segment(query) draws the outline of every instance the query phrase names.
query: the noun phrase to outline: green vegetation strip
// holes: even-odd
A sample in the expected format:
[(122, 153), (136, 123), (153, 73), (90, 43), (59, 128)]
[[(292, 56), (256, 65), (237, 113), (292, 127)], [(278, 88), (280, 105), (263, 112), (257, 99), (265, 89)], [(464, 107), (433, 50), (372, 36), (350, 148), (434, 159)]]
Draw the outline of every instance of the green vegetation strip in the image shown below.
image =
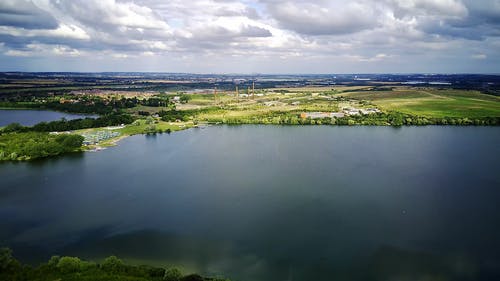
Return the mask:
[(23, 264), (16, 260), (12, 255), (12, 251), (7, 248), (0, 248), (0, 280), (19, 281), (52, 281), (56, 280), (73, 281), (134, 281), (229, 281), (228, 279), (216, 278), (207, 278), (196, 274), (184, 275), (178, 268), (164, 268), (145, 265), (128, 265), (113, 255), (105, 259), (100, 263), (82, 260), (76, 257), (66, 257), (53, 256), (48, 262), (35, 267)]

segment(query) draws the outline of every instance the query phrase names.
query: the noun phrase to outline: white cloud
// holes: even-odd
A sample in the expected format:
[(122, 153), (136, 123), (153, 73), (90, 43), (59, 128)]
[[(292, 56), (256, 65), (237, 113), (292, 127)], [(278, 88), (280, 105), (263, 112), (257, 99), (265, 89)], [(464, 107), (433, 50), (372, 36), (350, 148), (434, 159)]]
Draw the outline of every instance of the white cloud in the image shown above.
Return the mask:
[[(237, 59), (270, 68), (268, 62), (276, 58), (289, 59), (296, 65), (303, 67), (304, 72), (316, 69), (328, 69), (329, 65), (356, 67), (379, 64), (382, 71), (384, 65), (400, 66), (398, 59), (416, 65), (423, 64), (423, 58), (432, 58), (432, 62), (455, 57), (458, 65), (463, 60), (474, 58), (478, 62), (500, 59), (499, 41), (500, 35), (500, 3), (496, 0), (362, 0), (352, 1), (330, 0), (305, 1), (291, 0), (247, 0), (243, 1), (227, 0), (75, 0), (71, 1), (51, 0), (5, 0), (0, 5), (0, 42), (3, 54), (27, 59), (31, 56), (84, 58), (88, 64), (93, 63), (87, 58), (114, 58), (123, 61), (145, 58), (160, 60), (174, 60), (181, 65), (183, 61), (193, 66), (197, 64), (214, 67)], [(22, 19), (12, 16), (17, 13), (25, 15)], [(271, 65), (273, 70), (280, 66)], [(38, 17), (46, 18), (44, 23)], [(283, 70), (289, 70), (283, 63)]]

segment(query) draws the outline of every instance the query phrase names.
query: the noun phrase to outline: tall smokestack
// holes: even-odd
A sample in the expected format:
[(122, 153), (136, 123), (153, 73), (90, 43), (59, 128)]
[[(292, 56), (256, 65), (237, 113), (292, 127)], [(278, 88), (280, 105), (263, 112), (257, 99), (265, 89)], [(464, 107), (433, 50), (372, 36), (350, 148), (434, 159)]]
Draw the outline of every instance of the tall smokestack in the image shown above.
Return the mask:
[(235, 93), (237, 101), (239, 100), (239, 96), (238, 85), (236, 85), (236, 92)]
[(252, 99), (254, 99), (254, 93), (255, 87), (255, 83), (256, 82), (252, 81)]

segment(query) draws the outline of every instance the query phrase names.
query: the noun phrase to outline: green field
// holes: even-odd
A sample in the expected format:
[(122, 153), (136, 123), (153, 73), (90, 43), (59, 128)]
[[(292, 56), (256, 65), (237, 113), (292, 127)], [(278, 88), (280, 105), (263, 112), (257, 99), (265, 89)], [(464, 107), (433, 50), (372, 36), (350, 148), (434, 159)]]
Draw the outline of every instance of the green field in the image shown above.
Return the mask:
[(449, 90), (423, 89), (401, 88), (396, 88), (392, 91), (377, 91), (355, 92), (341, 93), (341, 95), (349, 98), (365, 100), (372, 102), (383, 110), (390, 110), (404, 113), (432, 118), (452, 117), (465, 118), (500, 117), (500, 97), (483, 94), (477, 91)]

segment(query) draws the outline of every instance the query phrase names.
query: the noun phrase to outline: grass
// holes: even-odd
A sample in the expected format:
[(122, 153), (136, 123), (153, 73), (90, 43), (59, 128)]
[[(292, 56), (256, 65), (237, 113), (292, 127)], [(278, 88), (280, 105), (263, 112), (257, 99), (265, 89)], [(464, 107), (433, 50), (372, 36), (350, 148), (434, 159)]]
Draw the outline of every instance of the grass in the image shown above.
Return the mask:
[(398, 111), (404, 113), (432, 118), (453, 117), (463, 118), (500, 117), (500, 97), (483, 94), (477, 91), (448, 90), (400, 88), (393, 91), (369, 92), (362, 92), (342, 93), (342, 96), (356, 99), (367, 100), (384, 110)]

